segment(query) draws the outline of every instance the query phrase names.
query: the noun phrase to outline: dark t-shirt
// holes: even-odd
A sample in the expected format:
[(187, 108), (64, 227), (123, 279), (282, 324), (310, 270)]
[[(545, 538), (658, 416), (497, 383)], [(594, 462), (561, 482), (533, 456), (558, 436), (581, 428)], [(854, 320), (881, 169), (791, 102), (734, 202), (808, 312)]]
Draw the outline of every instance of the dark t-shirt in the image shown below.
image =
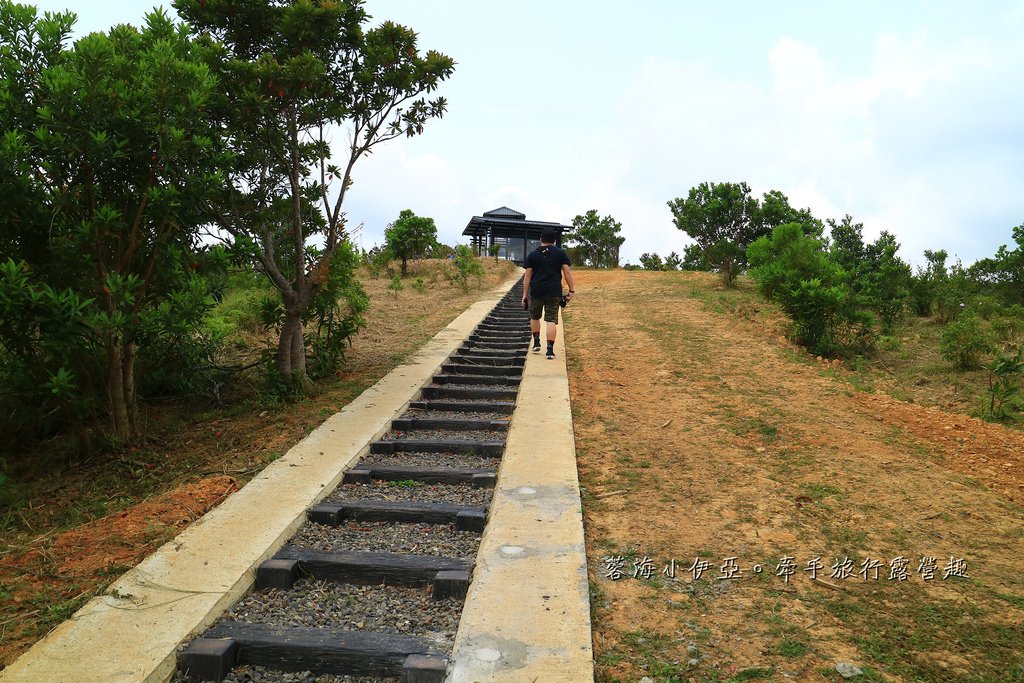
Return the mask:
[(562, 297), (561, 272), (562, 265), (571, 265), (568, 256), (565, 251), (554, 245), (546, 246), (542, 245), (527, 255), (525, 262), (525, 268), (532, 268), (529, 296), (534, 299), (556, 299)]

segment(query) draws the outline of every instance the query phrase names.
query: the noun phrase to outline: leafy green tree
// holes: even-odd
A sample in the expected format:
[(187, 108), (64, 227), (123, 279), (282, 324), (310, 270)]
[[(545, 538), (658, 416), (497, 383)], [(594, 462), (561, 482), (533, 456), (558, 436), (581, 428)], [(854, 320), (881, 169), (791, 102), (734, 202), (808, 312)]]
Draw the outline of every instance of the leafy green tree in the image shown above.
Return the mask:
[(664, 270), (664, 264), (661, 257), (655, 253), (645, 253), (638, 257), (644, 269), (649, 270)]
[(1016, 249), (1010, 249), (1005, 245), (1001, 245), (994, 257), (979, 260), (967, 270), (971, 279), (983, 285), (1006, 306), (1024, 303), (1024, 223), (1013, 229), (1013, 238), (1016, 244)]
[[(280, 292), (283, 311), (276, 357), (277, 373), (297, 390), (308, 385), (304, 317), (321, 289), (341, 244), (346, 241), (344, 204), (357, 160), (397, 137), (421, 135), (428, 120), (442, 116), (447, 106), (444, 98), (426, 99), (419, 96), (432, 92), (454, 71), (454, 61), (440, 52), (419, 53), (415, 31), (389, 21), (367, 30), (368, 16), (361, 0), (340, 3), (326, 0), (254, 0), (247, 2), (175, 0), (174, 7), (206, 42), (210, 67), (226, 85), (218, 102), (217, 122), (230, 136), (234, 158), (225, 170), (224, 190), (212, 203), (216, 226), (228, 234), (232, 248), (252, 258)], [(341, 165), (332, 164), (332, 139), (338, 126), (348, 135)]]
[(774, 229), (771, 234), (755, 240), (747, 249), (751, 275), (766, 298), (775, 300), (792, 319), (796, 340), (814, 353), (831, 355), (851, 343), (864, 343), (865, 335), (870, 333), (870, 316), (857, 310), (853, 296), (848, 287), (846, 273), (824, 250), (819, 240), (806, 235), (801, 223), (788, 223)]
[(724, 283), (729, 286), (738, 274), (746, 265), (746, 247), (765, 232), (758, 200), (751, 195), (749, 186), (745, 182), (735, 183), (726, 182), (720, 183), (706, 182), (690, 189), (687, 199), (677, 198), (668, 202), (675, 226), (696, 241), (705, 260), (721, 273)]
[(407, 272), (407, 260), (426, 253), (437, 240), (437, 230), (433, 218), (416, 216), (410, 209), (401, 211), (399, 218), (386, 229), (385, 236), (387, 247), (397, 258), (401, 259), (401, 275), (405, 276)]
[(944, 250), (924, 250), (926, 265), (923, 269), (919, 267), (911, 285), (911, 303), (914, 310), (919, 316), (927, 316), (932, 314), (939, 290), (948, 278), (948, 270), (946, 266), (946, 260), (949, 254)]
[(863, 250), (863, 259), (857, 271), (857, 293), (864, 299), (864, 303), (878, 314), (884, 332), (889, 332), (902, 319), (909, 300), (912, 273), (909, 265), (897, 256), (899, 245), (894, 236), (886, 231), (882, 232), (876, 241), (865, 246)]
[(492, 257), (497, 261), (502, 248), (502, 244), (493, 244), (488, 247), (488, 254)]
[(665, 257), (664, 264), (664, 270), (678, 270), (682, 267), (683, 259), (674, 250)]
[(805, 234), (817, 239), (821, 239), (824, 227), (822, 221), (814, 217), (809, 208), (797, 209), (790, 204), (787, 196), (778, 190), (771, 190), (764, 194), (760, 203), (760, 218), (764, 232), (769, 232), (779, 226), (788, 223), (796, 223), (800, 224)]
[(468, 291), (468, 282), (470, 277), (481, 278), (485, 272), (484, 268), (474, 255), (472, 249), (467, 245), (457, 245), (454, 251), (450, 269), (446, 272), (451, 283), (459, 285), (463, 291)]
[(696, 244), (691, 244), (684, 247), (684, 251), (682, 261), (680, 267), (683, 270), (696, 271), (709, 271), (713, 270), (713, 266), (705, 260), (702, 249)]
[(31, 387), (59, 402), (58, 412), (70, 410), (79, 424), (101, 404), (109, 415), (112, 436), (129, 443), (138, 434), (139, 376), (149, 377), (172, 361), (195, 355), (182, 349), (195, 341), (205, 312), (213, 302), (201, 273), (215, 254), (197, 249), (199, 226), (206, 222), (205, 200), (221, 182), (216, 170), (225, 161), (216, 132), (210, 125), (208, 104), (217, 84), (185, 32), (160, 11), (149, 14), (142, 30), (124, 25), (80, 39), (71, 49), (63, 48), (74, 19), (69, 13), (38, 18), (35, 9), (3, 1), (0, 5), (0, 125), (0, 168), (4, 219), (0, 242), (9, 258), (4, 266), (0, 314), (20, 316), (20, 323), (0, 330), (4, 369), (22, 406), (35, 399)]
[(982, 355), (990, 348), (990, 341), (982, 322), (972, 311), (968, 311), (958, 317), (947, 325), (940, 336), (940, 350), (944, 358), (953, 363), (957, 368), (967, 370), (976, 369), (980, 367)]
[(571, 230), (564, 236), (567, 246), (574, 249), (574, 253), (582, 257), (583, 264), (596, 268), (618, 268), (620, 249), (626, 238), (619, 235), (622, 225), (611, 216), (599, 216), (597, 211), (592, 209), (585, 214), (574, 217)]

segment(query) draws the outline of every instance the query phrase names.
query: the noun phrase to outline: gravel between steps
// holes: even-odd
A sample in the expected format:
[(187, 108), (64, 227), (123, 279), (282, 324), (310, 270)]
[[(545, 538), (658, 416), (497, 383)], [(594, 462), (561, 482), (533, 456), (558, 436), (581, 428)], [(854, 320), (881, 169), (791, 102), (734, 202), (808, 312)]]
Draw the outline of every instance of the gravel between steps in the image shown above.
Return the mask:
[[(400, 683), (400, 678), (382, 678), (339, 676), (306, 672), (285, 672), (253, 666), (241, 666), (234, 669), (223, 679), (225, 683)], [(182, 679), (175, 677), (175, 683)]]
[(464, 506), (481, 507), (489, 504), (492, 490), (462, 485), (426, 485), (408, 486), (385, 482), (376, 482), (372, 484), (342, 484), (326, 498), (328, 502), (341, 503), (348, 500), (397, 501), (409, 502), (443, 503)]
[(426, 589), (392, 586), (362, 586), (307, 578), (299, 580), (290, 590), (269, 590), (250, 594), (226, 612), (225, 619), (279, 626), (311, 626), (341, 628), (347, 630), (380, 632), (419, 636), (438, 649), (450, 654), (462, 607), (462, 599), (434, 600)]
[(493, 442), (497, 441), (504, 442), (505, 432), (494, 430), (458, 430), (436, 429), (416, 429), (404, 431), (390, 431), (383, 437), (382, 441), (410, 440), (423, 440), (432, 441), (436, 440), (455, 441), (488, 442)]
[(298, 547), (329, 552), (349, 551), (364, 552), (385, 552), (472, 559), (476, 556), (482, 536), (476, 532), (456, 530), (453, 524), (394, 524), (383, 522), (349, 521), (337, 527), (333, 527), (316, 524), (305, 524), (290, 542)]
[(392, 454), (369, 454), (359, 461), (359, 465), (366, 465), (432, 467), (459, 468), (489, 468), (496, 469), (500, 464), (500, 458), (450, 453), (407, 452)]
[(465, 412), (415, 409), (409, 409), (402, 416), (403, 418), (422, 419), (454, 419), (477, 420), (509, 420), (511, 416), (505, 413), (491, 412)]

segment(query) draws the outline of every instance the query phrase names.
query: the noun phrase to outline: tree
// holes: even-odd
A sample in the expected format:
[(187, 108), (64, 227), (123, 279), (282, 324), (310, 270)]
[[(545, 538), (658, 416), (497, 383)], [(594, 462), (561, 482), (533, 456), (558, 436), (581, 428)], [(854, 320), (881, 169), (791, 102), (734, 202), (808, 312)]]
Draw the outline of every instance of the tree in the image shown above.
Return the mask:
[(656, 253), (645, 253), (638, 257), (644, 269), (649, 270), (664, 270), (664, 265), (660, 256)]
[(968, 269), (971, 278), (984, 284), (1007, 306), (1024, 303), (1024, 223), (1012, 229), (1013, 238), (1016, 243), (1016, 249), (1010, 249), (1005, 245), (1000, 246), (994, 257), (979, 260)]
[(796, 339), (812, 352), (830, 355), (836, 352), (846, 340), (840, 338), (843, 329), (852, 330), (856, 338), (870, 332), (870, 316), (857, 310), (854, 299), (847, 285), (845, 271), (823, 248), (819, 240), (804, 234), (802, 223), (789, 223), (777, 227), (771, 233), (754, 241), (747, 249), (751, 275), (766, 298), (775, 300), (792, 319)]
[(683, 259), (674, 250), (665, 257), (664, 264), (664, 270), (678, 270), (682, 267)]
[(574, 217), (572, 224), (572, 230), (565, 235), (566, 245), (573, 248), (582, 258), (583, 264), (596, 268), (618, 268), (620, 247), (626, 239), (619, 235), (622, 225), (610, 215), (602, 217), (598, 215), (597, 211), (592, 209), (585, 214)]
[(675, 226), (694, 239), (701, 250), (704, 259), (721, 273), (724, 283), (729, 286), (738, 274), (746, 265), (746, 247), (765, 232), (757, 199), (750, 194), (750, 189), (746, 183), (718, 183), (706, 182), (690, 189), (687, 199), (677, 198), (668, 202)]
[[(441, 117), (447, 107), (444, 98), (424, 99), (419, 95), (432, 92), (454, 71), (454, 60), (433, 50), (420, 55), (415, 31), (388, 21), (369, 31), (363, 26), (369, 19), (361, 0), (339, 3), (326, 0), (268, 0), (239, 3), (175, 0), (176, 10), (204, 39), (209, 49), (209, 65), (225, 84), (218, 110), (218, 123), (229, 133), (235, 157), (225, 173), (224, 192), (212, 202), (217, 226), (229, 235), (228, 242), (235, 250), (252, 258), (280, 292), (282, 312), (276, 359), (277, 372), (296, 390), (308, 385), (304, 317), (323, 286), (338, 249), (346, 239), (344, 201), (351, 186), (356, 162), (379, 146), (401, 136), (421, 135), (428, 120)], [(341, 125), (349, 136), (342, 166), (332, 164), (331, 132)]]
[(684, 247), (684, 251), (682, 261), (680, 267), (683, 270), (698, 271), (710, 271), (714, 268), (707, 262), (699, 245), (695, 244), (691, 244)]
[(33, 377), (42, 402), (61, 400), (54, 410), (73, 411), (76, 423), (105, 403), (113, 436), (129, 443), (139, 430), (137, 380), (194, 341), (204, 313), (212, 303), (200, 272), (207, 257), (198, 248), (198, 228), (206, 219), (204, 200), (220, 182), (216, 170), (225, 159), (209, 121), (208, 103), (217, 84), (186, 34), (162, 12), (150, 13), (142, 30), (124, 25), (80, 39), (71, 50), (62, 48), (75, 18), (70, 13), (37, 19), (35, 9), (6, 2), (0, 3), (0, 30), (2, 34), (0, 102), (3, 224), (0, 242), (9, 258), (4, 265), (0, 314), (18, 316), (18, 324), (0, 329), (0, 356), (21, 402), (30, 401)]
[(401, 275), (405, 276), (407, 272), (407, 259), (423, 255), (437, 240), (437, 230), (433, 218), (416, 216), (410, 209), (401, 211), (399, 218), (386, 229), (385, 236), (387, 247), (395, 257), (401, 259)]

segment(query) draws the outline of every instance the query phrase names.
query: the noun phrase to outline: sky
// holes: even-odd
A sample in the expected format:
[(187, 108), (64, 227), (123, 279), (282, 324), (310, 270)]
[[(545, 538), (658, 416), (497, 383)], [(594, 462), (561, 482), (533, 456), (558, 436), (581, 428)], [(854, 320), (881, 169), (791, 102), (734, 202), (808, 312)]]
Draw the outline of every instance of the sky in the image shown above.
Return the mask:
[[(904, 259), (920, 265), (923, 249), (945, 249), (967, 265), (1012, 241), (1012, 228), (1024, 220), (1024, 0), (931, 1), (755, 0), (729, 2), (639, 1), (631, 6), (603, 0), (520, 0), (500, 3), (475, 0), (366, 0), (373, 25), (389, 19), (417, 30), (420, 49), (436, 49), (456, 59), (456, 72), (437, 92), (449, 101), (445, 117), (428, 123), (422, 136), (393, 141), (358, 163), (346, 207), (350, 227), (363, 226), (358, 242), (366, 249), (382, 241), (384, 229), (404, 208), (435, 219), (441, 241), (455, 245), (471, 216), (506, 205), (533, 219), (565, 223), (593, 208), (622, 222), (622, 261), (636, 263), (643, 252), (680, 253), (690, 240), (674, 226), (667, 203), (701, 182), (747, 182), (757, 196), (777, 189), (822, 220), (851, 214), (871, 241), (884, 229), (896, 235)], [(117, 23), (140, 24), (154, 3), (131, 0), (49, 0), (33, 3), (43, 10), (71, 10), (79, 14), (78, 33), (105, 29)]]

